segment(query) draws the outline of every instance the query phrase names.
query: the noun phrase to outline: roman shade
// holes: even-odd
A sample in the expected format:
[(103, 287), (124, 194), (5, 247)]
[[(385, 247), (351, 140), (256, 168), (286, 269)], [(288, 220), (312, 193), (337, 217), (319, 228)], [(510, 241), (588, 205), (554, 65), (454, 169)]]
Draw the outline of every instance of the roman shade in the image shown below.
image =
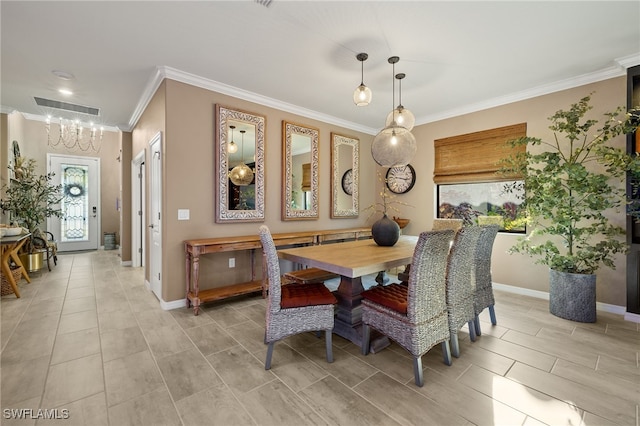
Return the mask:
[(435, 156), (434, 183), (438, 184), (484, 182), (517, 179), (522, 176), (512, 176), (506, 178), (497, 174), (500, 160), (518, 152), (526, 150), (526, 146), (511, 148), (504, 143), (510, 140), (526, 136), (526, 122), (513, 125), (451, 137), (434, 140)]
[(307, 164), (302, 164), (303, 178), (302, 176), (301, 190), (304, 191), (311, 191), (311, 164), (309, 163), (305, 163)]

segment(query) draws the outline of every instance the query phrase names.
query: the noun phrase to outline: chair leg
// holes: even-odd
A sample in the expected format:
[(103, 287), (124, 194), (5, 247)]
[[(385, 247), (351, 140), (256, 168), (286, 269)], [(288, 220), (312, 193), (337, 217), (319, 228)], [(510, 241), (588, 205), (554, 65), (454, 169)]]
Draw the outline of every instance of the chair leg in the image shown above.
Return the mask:
[(441, 343), (444, 360), (444, 363), (449, 366), (452, 365), (451, 350), (449, 340), (446, 340)]
[(450, 341), (452, 355), (457, 358), (460, 356), (460, 351), (458, 337), (457, 332), (452, 332), (450, 333), (450, 337), (451, 343)]
[(490, 305), (489, 307), (489, 311), (492, 325), (496, 325), (497, 324), (497, 320), (496, 319), (494, 305)]
[(479, 317), (477, 314), (476, 317), (474, 319), (474, 325), (476, 337), (481, 335), (481, 328), (480, 324)]
[(268, 344), (268, 346), (265, 364), (265, 370), (269, 370), (271, 367), (271, 361), (273, 352), (274, 344), (276, 342), (272, 342)]
[(50, 262), (50, 254), (48, 249), (45, 253), (46, 258), (47, 262), (48, 271), (51, 271)]
[(332, 341), (332, 330), (326, 330), (325, 332), (326, 348), (327, 363), (331, 363), (333, 362)]
[(369, 353), (370, 339), (370, 327), (366, 324), (363, 323), (362, 330), (362, 336), (361, 351), (362, 355), (366, 355)]
[(476, 337), (474, 321), (475, 320), (470, 320), (472, 321), (468, 321), (468, 325), (470, 340), (475, 343)]
[(413, 361), (414, 371), (415, 380), (415, 384), (420, 387), (423, 387), (424, 383), (423, 375), (422, 362), (422, 358), (423, 357), (419, 356), (418, 357), (414, 357)]

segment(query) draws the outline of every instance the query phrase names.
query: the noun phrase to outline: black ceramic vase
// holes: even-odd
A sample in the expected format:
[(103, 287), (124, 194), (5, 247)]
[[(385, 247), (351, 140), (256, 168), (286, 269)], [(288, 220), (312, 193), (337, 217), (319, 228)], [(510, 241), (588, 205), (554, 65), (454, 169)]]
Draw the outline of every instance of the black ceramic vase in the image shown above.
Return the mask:
[(400, 234), (400, 227), (396, 222), (388, 218), (385, 213), (382, 218), (375, 222), (372, 226), (372, 236), (375, 242), (380, 246), (393, 246), (398, 241)]

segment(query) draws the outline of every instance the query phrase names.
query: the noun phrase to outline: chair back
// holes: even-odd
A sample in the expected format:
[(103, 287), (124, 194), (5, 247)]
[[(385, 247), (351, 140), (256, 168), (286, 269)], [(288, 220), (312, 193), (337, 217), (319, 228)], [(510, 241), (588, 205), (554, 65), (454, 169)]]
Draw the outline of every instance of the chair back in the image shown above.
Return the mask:
[(476, 310), (477, 312), (494, 303), (492, 287), (491, 262), (493, 246), (495, 239), (500, 227), (499, 225), (484, 225), (479, 227), (482, 229), (479, 237), (475, 254), (475, 271), (476, 291), (481, 293), (476, 296)]
[(484, 228), (477, 226), (464, 227), (457, 232), (449, 254), (447, 269), (447, 304), (450, 310), (450, 317), (453, 313), (455, 328), (474, 318), (475, 314), (473, 304), (473, 300), (475, 289), (473, 278), (475, 261), (475, 254), (479, 237)]
[(269, 229), (266, 225), (261, 225), (259, 229), (259, 234), (263, 250), (263, 258), (266, 265), (266, 269), (268, 277), (268, 285), (267, 316), (269, 312), (277, 312), (280, 310), (281, 300), (281, 291), (280, 270), (276, 247)]
[(447, 260), (451, 241), (454, 237), (454, 230), (429, 231), (421, 233), (415, 248), (412, 260), (408, 284), (407, 316), (411, 323), (422, 323), (446, 312), (446, 291), (445, 287)]
[(448, 229), (453, 230), (456, 232), (462, 228), (463, 224), (463, 219), (453, 219), (439, 218), (435, 218), (433, 224), (432, 230), (443, 230)]

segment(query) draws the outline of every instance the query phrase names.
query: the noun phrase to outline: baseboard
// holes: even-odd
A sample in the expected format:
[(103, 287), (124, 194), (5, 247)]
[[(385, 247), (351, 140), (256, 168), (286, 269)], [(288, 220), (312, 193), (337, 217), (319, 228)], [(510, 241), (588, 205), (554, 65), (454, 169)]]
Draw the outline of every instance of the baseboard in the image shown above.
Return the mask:
[(132, 266), (132, 261), (121, 261), (121, 266)]
[[(549, 293), (541, 291), (533, 290), (494, 282), (493, 287), (494, 289), (516, 294), (524, 295), (546, 300), (549, 300)], [(626, 307), (622, 306), (596, 302), (596, 308), (597, 310), (611, 313), (624, 316), (625, 321), (640, 322), (640, 316), (632, 313), (626, 312)], [(633, 319), (634, 314), (638, 319)]]
[(170, 310), (182, 308), (186, 307), (186, 299), (181, 299), (175, 300), (168, 302), (166, 302), (161, 299), (160, 301), (160, 305), (163, 310)]

